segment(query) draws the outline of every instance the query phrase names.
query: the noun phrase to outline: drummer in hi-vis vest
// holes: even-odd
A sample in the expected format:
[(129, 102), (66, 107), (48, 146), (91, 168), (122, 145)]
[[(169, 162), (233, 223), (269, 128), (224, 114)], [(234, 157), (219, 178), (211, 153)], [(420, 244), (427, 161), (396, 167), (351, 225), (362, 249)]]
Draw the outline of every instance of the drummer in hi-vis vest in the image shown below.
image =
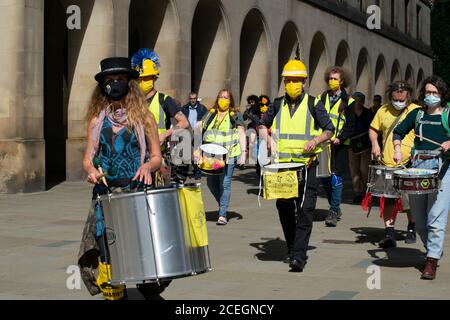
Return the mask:
[[(167, 160), (167, 153), (172, 151), (166, 148), (166, 144), (177, 130), (190, 128), (189, 121), (183, 113), (181, 107), (179, 107), (173, 98), (156, 90), (155, 84), (159, 77), (160, 73), (159, 69), (160, 65), (160, 59), (158, 55), (150, 49), (146, 48), (142, 48), (132, 56), (132, 67), (140, 73), (139, 78), (139, 84), (146, 97), (150, 111), (155, 118), (157, 124), (158, 132), (164, 159)], [(167, 168), (171, 164), (164, 160), (162, 172), (168, 175)], [(172, 128), (171, 126), (171, 119), (174, 119), (176, 123)], [(166, 177), (166, 182), (170, 178)]]
[[(87, 174), (87, 181), (95, 185), (90, 210), (82, 238), (78, 259), (82, 278), (87, 288), (92, 295), (103, 293), (107, 300), (115, 300), (127, 297), (124, 286), (111, 286), (108, 282), (108, 276), (111, 272), (104, 216), (102, 207), (97, 200), (101, 195), (129, 191), (139, 184), (146, 185), (152, 185), (152, 174), (160, 168), (162, 160), (155, 119), (148, 110), (147, 104), (137, 81), (139, 73), (131, 68), (130, 58), (106, 58), (101, 63), (101, 72), (94, 76), (98, 83), (92, 95), (91, 102), (88, 108), (86, 118), (88, 128), (87, 135), (87, 142), (83, 162), (83, 167)], [(148, 298), (155, 298), (169, 283), (162, 282), (158, 284), (144, 284), (137, 288)]]
[(225, 149), (226, 157), (214, 164), (215, 159), (208, 158), (204, 155), (200, 157), (199, 167), (210, 172), (217, 168), (217, 174), (207, 174), (207, 185), (219, 205), (218, 219), (216, 224), (220, 226), (225, 226), (228, 222), (227, 212), (231, 198), (231, 190), (232, 178), (235, 167), (239, 165), (244, 165), (247, 157), (245, 126), (243, 118), (234, 102), (234, 98), (231, 91), (222, 88), (219, 92), (214, 105), (209, 111), (203, 120), (202, 126), (203, 136), (203, 143), (208, 144), (217, 145)]
[[(285, 65), (282, 75), (284, 79), (286, 95), (276, 99), (261, 119), (259, 129), (260, 138), (264, 140), (271, 152), (274, 163), (299, 163), (307, 169), (302, 171), (302, 181), (299, 185), (298, 197), (289, 199), (278, 199), (276, 205), (288, 248), (288, 255), (287, 260), (292, 272), (302, 272), (307, 262), (307, 251), (313, 225), (313, 212), (316, 206), (318, 187), (316, 175), (317, 159), (317, 154), (321, 152), (321, 144), (332, 137), (335, 129), (326, 110), (320, 100), (308, 95), (303, 89), (308, 77), (306, 66), (300, 60), (298, 49), (296, 59), (290, 61)], [(272, 127), (272, 138), (268, 134), (268, 129)]]
[[(413, 193), (409, 193), (411, 211), (415, 219), (417, 231), (425, 247), (426, 257), (424, 266), (422, 270), (422, 279), (431, 280), (435, 279), (439, 261), (442, 256), (447, 222), (450, 209), (450, 172), (449, 168), (450, 162), (450, 127), (449, 122), (450, 106), (445, 106), (449, 100), (449, 92), (447, 84), (440, 78), (435, 75), (424, 80), (420, 93), (419, 100), (423, 107), (415, 109), (406, 116), (405, 120), (398, 125), (394, 131), (393, 141), (395, 150), (393, 158), (397, 164), (402, 163), (403, 155), (402, 142), (413, 128), (416, 136), (414, 142), (413, 165), (411, 170), (403, 170), (413, 178), (415, 173), (423, 175), (424, 179), (417, 179), (420, 189), (424, 189)], [(427, 188), (438, 189), (433, 192), (425, 192)]]
[(329, 227), (336, 227), (339, 219), (340, 221), (342, 214), (341, 206), (343, 189), (343, 173), (348, 171), (348, 165), (347, 156), (351, 138), (354, 132), (354, 99), (346, 92), (345, 88), (349, 86), (351, 81), (350, 76), (346, 70), (341, 67), (333, 66), (326, 69), (324, 79), (330, 89), (318, 96), (327, 111), (336, 130), (335, 134), (331, 139), (331, 145), (326, 147), (331, 148), (330, 152), (331, 156), (329, 159), (330, 163), (331, 176), (328, 178), (320, 178), (326, 192), (329, 204), (329, 211), (325, 223)]
[[(393, 160), (394, 156), (394, 147), (392, 139), (395, 126), (404, 119), (411, 112), (419, 106), (411, 102), (412, 88), (406, 81), (397, 81), (390, 85), (387, 93), (390, 102), (381, 107), (376, 114), (370, 126), (369, 133), (372, 146), (372, 159), (378, 161), (383, 167), (392, 168), (408, 165), (410, 161), (412, 147), (414, 139), (414, 132), (412, 131), (407, 134), (401, 146), (403, 155), (401, 163), (397, 163)], [(409, 244), (416, 242), (415, 223), (409, 209), (409, 203), (408, 198), (403, 196), (401, 199), (397, 197), (382, 197), (380, 200), (380, 210), (383, 217), (386, 231), (385, 237), (379, 243), (380, 248), (387, 248), (396, 247), (395, 224), (397, 213), (402, 209), (407, 213), (408, 223), (407, 233), (405, 242)], [(379, 145), (378, 140), (380, 134), (383, 142), (382, 146)], [(385, 179), (392, 179), (391, 172), (385, 176)], [(367, 202), (363, 199), (363, 203)]]

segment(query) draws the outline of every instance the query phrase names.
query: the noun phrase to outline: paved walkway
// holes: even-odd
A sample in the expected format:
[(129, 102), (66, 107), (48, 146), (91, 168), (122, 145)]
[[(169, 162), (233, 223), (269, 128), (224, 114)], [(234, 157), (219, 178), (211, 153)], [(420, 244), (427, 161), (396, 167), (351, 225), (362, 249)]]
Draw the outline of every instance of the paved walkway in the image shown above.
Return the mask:
[[(436, 281), (424, 281), (419, 279), (422, 250), (421, 244), (407, 245), (401, 240), (398, 248), (386, 251), (378, 249), (376, 243), (384, 233), (376, 208), (368, 219), (358, 206), (343, 204), (344, 217), (337, 228), (330, 229), (324, 226), (326, 200), (318, 199), (314, 228), (310, 244), (309, 261), (304, 273), (289, 273), (287, 265), (282, 262), (286, 249), (274, 202), (262, 200), (260, 209), (257, 202), (257, 183), (252, 170), (237, 171), (234, 179), (230, 218), (230, 223), (224, 227), (216, 226), (217, 208), (203, 180), (203, 194), (207, 216), (211, 259), (214, 271), (199, 276), (175, 280), (162, 296), (166, 299), (211, 299), (215, 300), (242, 299), (450, 299), (450, 262), (447, 254), (441, 262)], [(64, 183), (45, 193), (22, 195), (0, 196), (0, 299), (101, 299), (101, 297), (91, 297), (83, 285), (81, 290), (68, 290), (66, 284), (68, 267), (75, 264), (81, 235), (88, 209), (91, 187), (84, 183)], [(380, 266), (381, 290), (368, 290), (368, 266)], [(407, 224), (406, 217), (400, 216), (398, 220), (399, 237), (403, 236)], [(133, 288), (130, 292), (131, 298), (140, 299), (140, 295)], [(450, 247), (447, 237), (446, 248)]]

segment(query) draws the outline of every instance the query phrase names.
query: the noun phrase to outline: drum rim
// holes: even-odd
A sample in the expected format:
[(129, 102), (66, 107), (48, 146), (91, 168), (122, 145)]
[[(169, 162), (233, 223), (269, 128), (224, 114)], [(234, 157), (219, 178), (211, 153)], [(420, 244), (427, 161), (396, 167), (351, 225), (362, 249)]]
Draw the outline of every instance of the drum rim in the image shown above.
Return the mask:
[[(394, 172), (394, 175), (401, 178), (403, 177), (406, 178), (435, 178), (438, 174), (439, 173), (438, 170), (429, 169), (425, 169), (423, 170), (428, 170), (431, 172), (429, 173), (415, 174), (401, 173), (406, 171), (403, 168), (402, 170), (398, 170)], [(410, 168), (413, 169), (415, 168)]]
[(369, 169), (372, 168), (380, 169), (384, 170), (382, 169), (388, 169), (385, 171), (397, 171), (402, 170), (398, 167), (389, 167), (381, 165), (369, 165)]
[(100, 201), (114, 199), (114, 200), (123, 198), (134, 197), (144, 195), (150, 195), (162, 193), (176, 192), (181, 187), (172, 185), (173, 186), (168, 186), (162, 187), (155, 189), (150, 189), (146, 191), (133, 192), (119, 193), (112, 193), (104, 195), (99, 196)]
[[(207, 144), (202, 144), (200, 147), (201, 150), (206, 153), (211, 154), (217, 155), (224, 156), (227, 154), (228, 154), (228, 150), (222, 146), (216, 143), (205, 143)], [(207, 145), (213, 146), (211, 145), (221, 148), (223, 153), (214, 153), (204, 150), (203, 146), (209, 146)]]
[[(292, 169), (296, 168), (300, 169), (305, 167), (305, 164), (301, 163), (296, 163), (292, 162), (290, 163), (278, 163), (270, 164), (263, 166), (263, 169), (268, 170)], [(279, 167), (271, 167), (269, 166), (284, 165), (282, 164), (286, 165), (291, 164), (294, 166), (281, 168)]]

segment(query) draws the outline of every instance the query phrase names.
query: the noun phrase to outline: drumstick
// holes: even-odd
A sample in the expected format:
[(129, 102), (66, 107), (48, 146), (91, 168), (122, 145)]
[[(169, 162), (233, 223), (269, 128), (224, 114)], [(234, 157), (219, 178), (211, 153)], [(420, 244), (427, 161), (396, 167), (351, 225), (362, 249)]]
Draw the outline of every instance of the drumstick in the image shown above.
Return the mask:
[(97, 179), (101, 179), (102, 183), (107, 187), (109, 187), (108, 185), (105, 176), (106, 178), (106, 174), (103, 171), (101, 167), (99, 165), (98, 170), (101, 174)]
[(420, 135), (415, 134), (415, 137), (420, 138), (422, 140), (424, 140), (428, 142), (438, 146), (441, 147), (441, 144), (435, 141), (424, 137)]

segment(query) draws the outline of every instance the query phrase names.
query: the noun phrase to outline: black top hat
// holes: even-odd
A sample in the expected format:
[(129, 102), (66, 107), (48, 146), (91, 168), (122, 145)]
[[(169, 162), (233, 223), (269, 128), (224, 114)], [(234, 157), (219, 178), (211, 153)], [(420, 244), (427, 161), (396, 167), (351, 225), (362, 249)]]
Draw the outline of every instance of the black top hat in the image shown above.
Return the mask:
[(131, 59), (124, 57), (110, 57), (112, 58), (107, 58), (101, 61), (100, 66), (101, 72), (96, 75), (95, 78), (100, 83), (106, 75), (117, 74), (128, 74), (131, 78), (135, 79), (139, 77), (139, 72), (131, 68)]

